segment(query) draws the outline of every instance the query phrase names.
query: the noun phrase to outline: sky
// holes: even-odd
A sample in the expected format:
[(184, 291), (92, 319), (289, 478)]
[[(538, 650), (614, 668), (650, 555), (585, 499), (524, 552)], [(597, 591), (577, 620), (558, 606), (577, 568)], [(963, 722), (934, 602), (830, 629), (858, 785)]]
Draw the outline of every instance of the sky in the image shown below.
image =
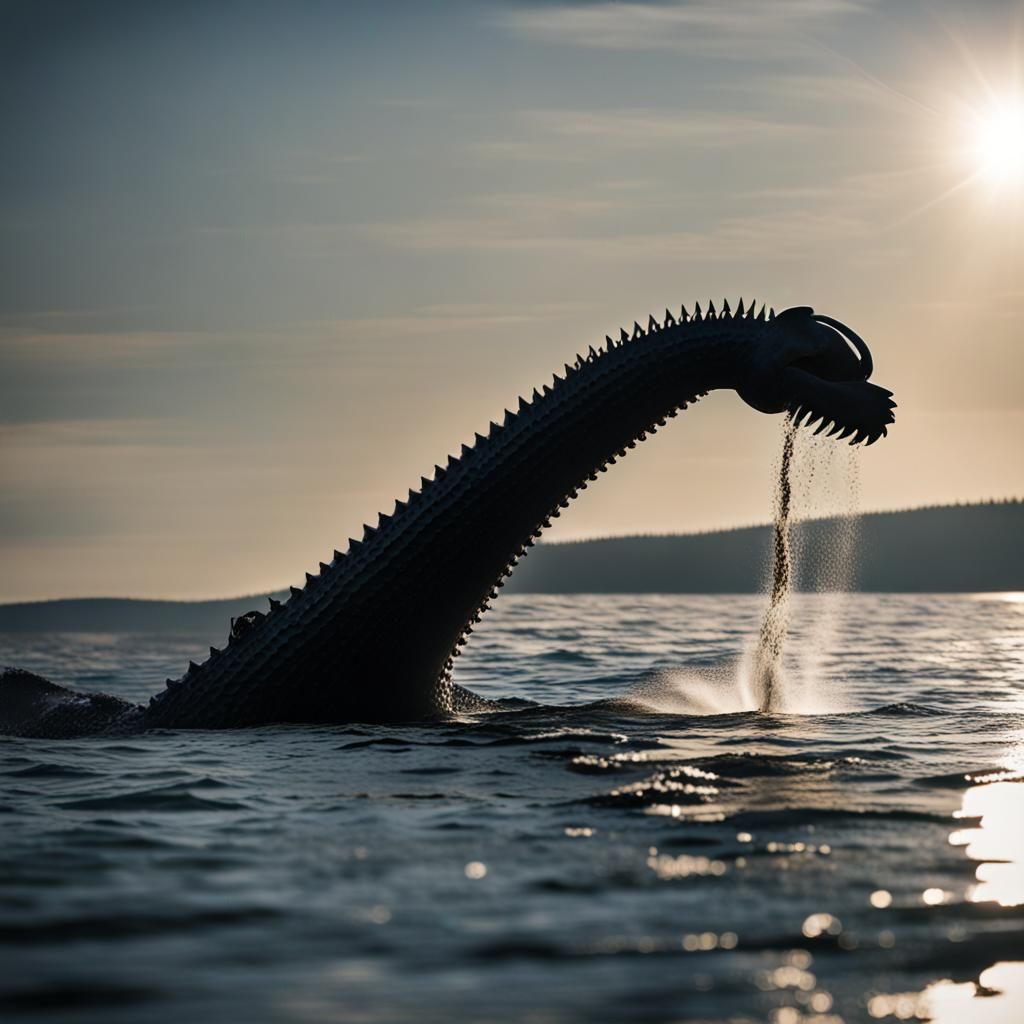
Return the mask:
[[(0, 602), (66, 596), (214, 597), (258, 592), (296, 582), (500, 412), (605, 333), (693, 299), (758, 298), (778, 308), (806, 304), (847, 322), (872, 345), (876, 379), (896, 392), (898, 421), (887, 439), (856, 456), (861, 508), (884, 509), (1024, 494), (1024, 152), (1011, 129), (1024, 109), (1024, 10), (1018, 1), (702, 0), (681, 3), (31, 2), (0, 2)], [(780, 426), (721, 392), (681, 416), (585, 493), (546, 536), (551, 539), (720, 528), (768, 519)]]

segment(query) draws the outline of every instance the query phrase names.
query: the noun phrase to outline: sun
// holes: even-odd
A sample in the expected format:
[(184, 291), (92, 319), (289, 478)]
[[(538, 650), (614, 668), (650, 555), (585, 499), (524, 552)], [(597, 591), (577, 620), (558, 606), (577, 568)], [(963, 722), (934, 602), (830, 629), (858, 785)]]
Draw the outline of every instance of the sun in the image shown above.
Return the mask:
[(1019, 187), (1024, 188), (1024, 94), (992, 103), (984, 109), (974, 113), (969, 124), (969, 150), (975, 165), (977, 175), (998, 188)]

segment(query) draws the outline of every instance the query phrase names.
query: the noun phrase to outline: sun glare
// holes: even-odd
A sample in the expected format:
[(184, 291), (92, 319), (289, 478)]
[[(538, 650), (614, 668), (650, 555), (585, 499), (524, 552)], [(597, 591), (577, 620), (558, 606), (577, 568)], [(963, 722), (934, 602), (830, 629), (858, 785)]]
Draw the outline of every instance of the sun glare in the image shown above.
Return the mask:
[(1024, 186), (1024, 96), (1018, 96), (994, 104), (972, 117), (970, 148), (979, 175), (993, 185), (1003, 188), (1015, 186)]

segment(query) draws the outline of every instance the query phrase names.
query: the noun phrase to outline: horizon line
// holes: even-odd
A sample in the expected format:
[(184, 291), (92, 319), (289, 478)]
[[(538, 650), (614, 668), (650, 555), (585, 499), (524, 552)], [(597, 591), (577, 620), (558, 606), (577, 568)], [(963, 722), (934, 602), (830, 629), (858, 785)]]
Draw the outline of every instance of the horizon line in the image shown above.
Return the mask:
[[(266, 599), (267, 595), (287, 594), (290, 586), (286, 585), (258, 592), (214, 597), (134, 597), (126, 595), (86, 595), (0, 601), (0, 608), (22, 605), (44, 604), (65, 601), (129, 601), (143, 603), (195, 604)], [(554, 547), (644, 539), (678, 539), (709, 536), (715, 534), (730, 534), (772, 527), (772, 523), (768, 521), (745, 525), (678, 532), (648, 532), (605, 535), (539, 542), (536, 547)], [(847, 514), (839, 513), (796, 520), (796, 524), (829, 522), (834, 520), (905, 514), (943, 509), (959, 509), (1022, 505), (1024, 497), (1014, 497), (979, 499), (975, 501), (944, 502), (889, 509), (878, 509)]]

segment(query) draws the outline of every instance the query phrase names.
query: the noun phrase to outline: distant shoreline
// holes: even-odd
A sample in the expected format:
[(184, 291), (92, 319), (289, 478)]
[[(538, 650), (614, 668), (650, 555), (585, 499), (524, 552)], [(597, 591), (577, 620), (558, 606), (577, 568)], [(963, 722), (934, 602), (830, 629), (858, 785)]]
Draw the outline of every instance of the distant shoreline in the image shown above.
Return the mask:
[[(1024, 504), (1020, 500), (985, 504), (937, 506), (899, 512), (870, 513), (857, 519), (855, 554), (851, 589), (868, 593), (972, 593), (1024, 591)], [(766, 525), (678, 535), (645, 535), (539, 544), (509, 580), (504, 593), (567, 594), (746, 594), (760, 591), (767, 563), (770, 527)], [(0, 632), (224, 632), (231, 617), (267, 605), (267, 598), (286, 599), (287, 591), (202, 601), (119, 598), (74, 598), (0, 604)], [(802, 589), (829, 589), (818, 584), (836, 569), (832, 543), (840, 521), (825, 518), (799, 524), (800, 572), (797, 582)]]

